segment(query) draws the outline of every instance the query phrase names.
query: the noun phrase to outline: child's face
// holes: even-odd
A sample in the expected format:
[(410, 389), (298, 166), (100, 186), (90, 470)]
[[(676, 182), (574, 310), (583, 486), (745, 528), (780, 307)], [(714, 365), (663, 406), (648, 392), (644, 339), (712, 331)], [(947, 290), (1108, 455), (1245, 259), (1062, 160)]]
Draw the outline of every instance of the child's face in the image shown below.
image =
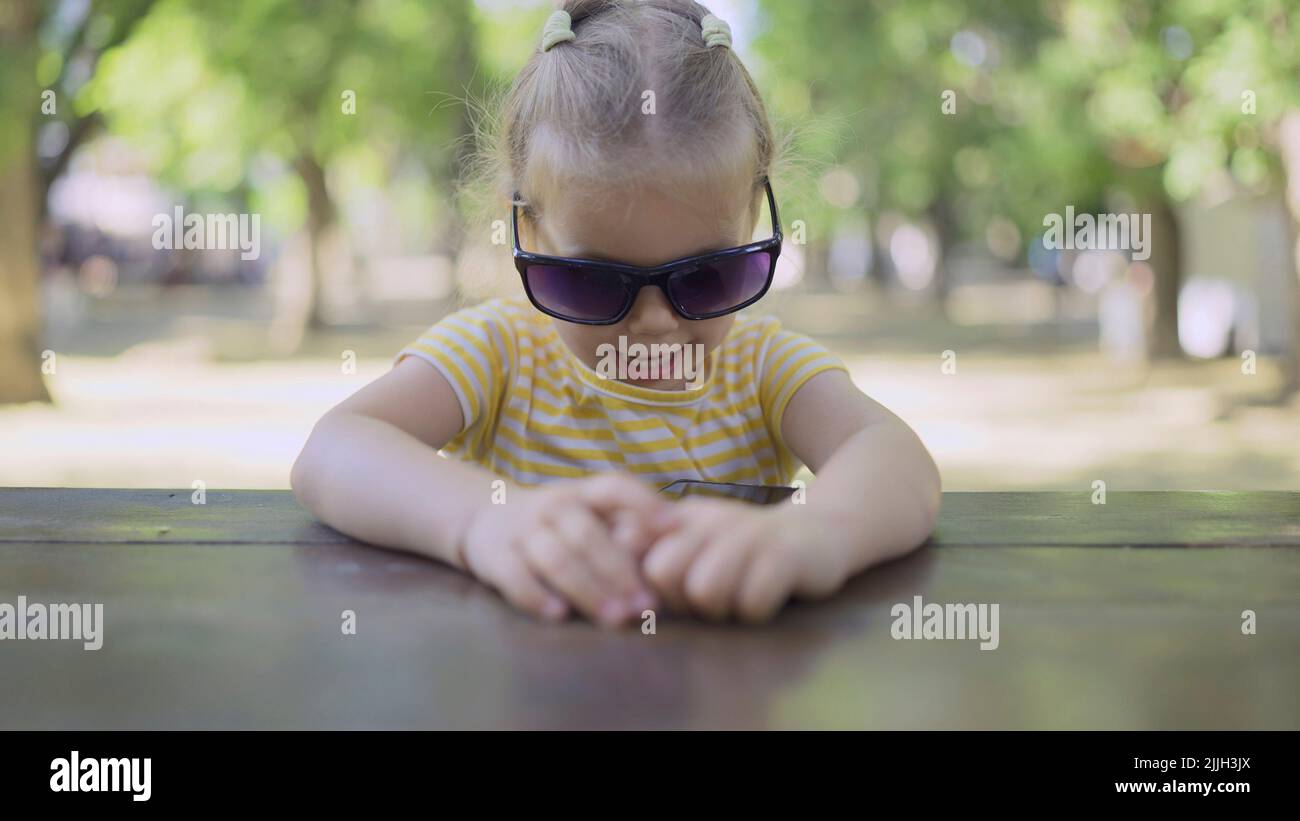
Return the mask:
[[(745, 185), (700, 185), (692, 189), (673, 188), (671, 192), (645, 187), (607, 193), (592, 199), (558, 197), (546, 206), (541, 220), (524, 235), (544, 254), (604, 260), (649, 267), (685, 257), (748, 243), (754, 229), (751, 212), (752, 201)], [(595, 369), (599, 347), (606, 342), (619, 351), (619, 336), (626, 337), (624, 346), (660, 344), (702, 345), (706, 355), (720, 344), (734, 322), (735, 314), (704, 320), (688, 320), (676, 314), (659, 287), (642, 288), (629, 314), (616, 325), (592, 326), (554, 320), (558, 334), (579, 359)], [(657, 390), (680, 390), (687, 384), (685, 379), (622, 380)]]

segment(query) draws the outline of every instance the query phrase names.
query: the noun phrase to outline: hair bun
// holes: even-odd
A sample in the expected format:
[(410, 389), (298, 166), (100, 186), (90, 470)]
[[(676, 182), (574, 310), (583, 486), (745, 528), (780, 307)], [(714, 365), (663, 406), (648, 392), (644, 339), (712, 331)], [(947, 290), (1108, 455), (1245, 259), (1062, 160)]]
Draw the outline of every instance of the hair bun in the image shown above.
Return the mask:
[(548, 18), (543, 29), (541, 46), (544, 53), (560, 43), (575, 39), (570, 14), (562, 9), (557, 9)]
[(705, 46), (709, 48), (719, 46), (730, 49), (732, 45), (732, 39), (730, 27), (725, 21), (712, 14), (708, 14), (701, 21), (701, 28)]

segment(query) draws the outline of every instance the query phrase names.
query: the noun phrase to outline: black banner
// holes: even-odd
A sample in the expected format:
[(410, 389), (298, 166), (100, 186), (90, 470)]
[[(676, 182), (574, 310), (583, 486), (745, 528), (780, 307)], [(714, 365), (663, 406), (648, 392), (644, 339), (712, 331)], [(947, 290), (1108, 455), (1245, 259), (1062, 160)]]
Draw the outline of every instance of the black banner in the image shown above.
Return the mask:
[(702, 790), (717, 798), (743, 805), (780, 793), (824, 799), (855, 792), (862, 800), (903, 799), (929, 805), (957, 800), (965, 807), (1043, 806), (1044, 799), (1066, 804), (1185, 808), (1192, 805), (1232, 812), (1250, 801), (1288, 799), (1296, 759), (1294, 734), (1253, 732), (1030, 732), (696, 733), (688, 740), (675, 733), (422, 733), (330, 732), (4, 733), (0, 760), (6, 797), (51, 808), (243, 807), (285, 801), (301, 807), (364, 806), (393, 799), (429, 800), (432, 791), (481, 797), (485, 778), (493, 806), (501, 796), (534, 796), (549, 811), (559, 790), (572, 798), (579, 791), (632, 790), (638, 803)]

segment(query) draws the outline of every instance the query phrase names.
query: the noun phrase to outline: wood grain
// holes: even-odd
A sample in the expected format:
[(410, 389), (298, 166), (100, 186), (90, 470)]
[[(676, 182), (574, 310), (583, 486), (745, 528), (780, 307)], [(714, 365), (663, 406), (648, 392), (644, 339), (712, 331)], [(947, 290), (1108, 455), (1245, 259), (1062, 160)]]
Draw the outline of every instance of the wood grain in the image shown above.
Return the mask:
[[(1074, 493), (945, 493), (934, 544), (942, 546), (992, 545), (1127, 546), (1300, 546), (1300, 492), (1110, 492), (1105, 505), (1093, 505), (1091, 490)], [(350, 540), (316, 521), (285, 491), (208, 491), (205, 505), (192, 504), (189, 489), (136, 490), (56, 488), (0, 488), (0, 541), (148, 543), (339, 543)]]
[[(190, 505), (189, 491), (0, 490), (0, 602), (103, 602), (106, 636), (98, 652), (71, 641), (0, 640), (0, 728), (1300, 728), (1300, 551), (1294, 547), (1293, 494), (1110, 494), (1105, 512), (1078, 505), (1073, 494), (949, 494), (937, 543), (859, 577), (828, 602), (794, 605), (764, 628), (708, 624), (660, 613), (654, 634), (603, 631), (580, 622), (544, 626), (517, 614), (476, 582), (431, 561), (357, 544), (311, 521), (284, 492), (209, 492), (207, 506)], [(919, 595), (926, 602), (999, 604), (999, 649), (982, 652), (977, 641), (893, 640), (891, 607)], [(1255, 610), (1258, 634), (1242, 635), (1241, 613)], [(1108, 515), (1082, 537), (1056, 533)], [(356, 613), (357, 636), (340, 630), (343, 610)], [(1178, 536), (1183, 547), (1120, 548), (1112, 545), (1162, 544)], [(993, 545), (1001, 521), (1009, 538)]]

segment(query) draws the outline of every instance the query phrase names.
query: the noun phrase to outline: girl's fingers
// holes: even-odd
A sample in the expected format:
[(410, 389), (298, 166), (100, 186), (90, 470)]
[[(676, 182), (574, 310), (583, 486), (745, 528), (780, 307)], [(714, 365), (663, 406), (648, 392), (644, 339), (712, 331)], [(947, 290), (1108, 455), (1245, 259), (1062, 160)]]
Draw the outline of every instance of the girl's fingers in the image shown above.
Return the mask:
[(690, 612), (690, 605), (685, 590), (685, 577), (698, 551), (705, 545), (706, 534), (697, 529), (684, 527), (662, 538), (653, 545), (642, 561), (642, 571), (658, 594), (673, 611), (683, 613)]
[(604, 585), (584, 559), (571, 550), (550, 528), (541, 527), (521, 537), (523, 557), (532, 571), (548, 584), (566, 597), (590, 619), (608, 624), (615, 624), (621, 621), (621, 608), (606, 602), (616, 602)]
[(630, 510), (650, 519), (671, 514), (672, 502), (663, 497), (639, 480), (627, 475), (615, 473), (607, 473), (576, 481), (573, 490), (582, 502), (610, 521), (618, 512)]
[(713, 619), (723, 619), (731, 614), (738, 591), (753, 552), (753, 541), (758, 535), (747, 529), (722, 535), (696, 557), (687, 572), (685, 580), (685, 592), (688, 600), (695, 610)]
[(637, 555), (647, 549), (649, 545), (642, 545), (643, 541), (646, 537), (645, 528), (641, 525), (639, 517), (631, 510), (621, 510), (613, 515), (611, 529), (611, 537), (618, 548), (631, 555)]
[(750, 622), (759, 622), (769, 620), (789, 598), (798, 580), (798, 562), (785, 551), (768, 550), (760, 553), (751, 562), (740, 585), (737, 597), (737, 614), (743, 619)]
[(600, 581), (607, 597), (617, 599), (625, 611), (638, 613), (654, 606), (653, 597), (641, 580), (639, 571), (631, 554), (617, 548), (604, 522), (592, 511), (578, 504), (555, 511), (552, 515), (552, 521), (558, 533), (568, 544), (571, 551), (585, 561)]
[(567, 615), (569, 608), (564, 600), (546, 587), (533, 573), (515, 549), (505, 547), (488, 551), (475, 551), (466, 556), (469, 569), (475, 576), (495, 589), (514, 607), (552, 621), (558, 621)]
[(641, 511), (621, 510), (614, 515), (611, 530), (616, 545), (625, 552), (629, 553), (639, 563), (658, 540), (680, 526), (680, 517), (671, 505), (657, 514), (649, 515)]

